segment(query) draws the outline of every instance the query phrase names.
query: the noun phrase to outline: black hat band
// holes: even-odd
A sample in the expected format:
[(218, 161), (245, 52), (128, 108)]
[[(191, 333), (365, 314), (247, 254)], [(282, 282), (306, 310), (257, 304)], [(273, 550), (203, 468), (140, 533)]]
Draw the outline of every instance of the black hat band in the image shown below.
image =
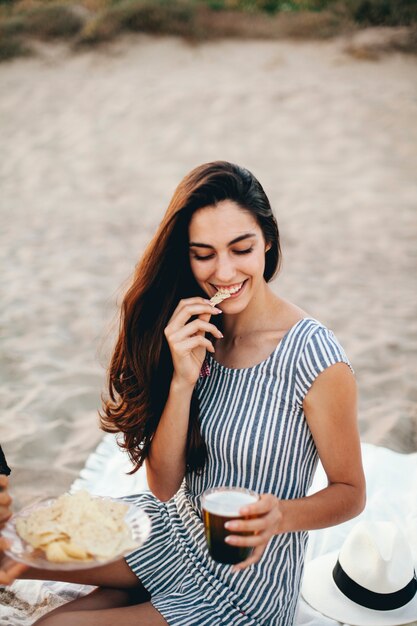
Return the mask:
[(406, 586), (398, 591), (391, 593), (377, 593), (369, 590), (363, 587), (350, 578), (343, 569), (338, 560), (333, 570), (333, 578), (335, 583), (341, 592), (348, 598), (357, 604), (370, 609), (385, 611), (397, 609), (405, 605), (412, 600), (417, 591), (417, 580), (415, 572), (414, 576)]

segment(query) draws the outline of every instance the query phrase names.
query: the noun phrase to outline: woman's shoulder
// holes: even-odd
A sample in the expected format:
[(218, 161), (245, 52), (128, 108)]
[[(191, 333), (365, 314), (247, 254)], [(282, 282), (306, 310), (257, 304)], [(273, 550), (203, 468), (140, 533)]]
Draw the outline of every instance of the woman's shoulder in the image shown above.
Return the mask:
[(276, 318), (274, 331), (279, 339), (286, 337), (289, 339), (288, 344), (293, 344), (292, 349), (295, 349), (299, 354), (311, 350), (313, 346), (322, 346), (323, 351), (328, 346), (336, 346), (341, 347), (333, 332), (322, 322), (295, 304), (281, 298), (277, 302)]
[(274, 295), (274, 303), (271, 308), (272, 316), (271, 314), (272, 325), (275, 329), (277, 333), (286, 333), (295, 327), (300, 324), (304, 330), (308, 330), (310, 332), (314, 332), (320, 330), (330, 332), (327, 326), (307, 311), (296, 304), (284, 298)]
[(306, 311), (297, 305), (281, 297), (274, 296), (273, 305), (271, 309), (270, 327), (276, 335), (278, 340), (282, 339), (286, 335), (299, 327), (313, 329), (322, 325)]
[(302, 386), (305, 392), (318, 374), (328, 367), (339, 362), (343, 362), (352, 368), (343, 348), (334, 334), (326, 325), (296, 305), (286, 300), (277, 297), (276, 320), (276, 331), (281, 338), (282, 352), (287, 353), (286, 363), (292, 363), (291, 371), (303, 382)]
[(297, 389), (299, 396), (301, 402), (318, 375), (328, 368), (339, 363), (344, 363), (354, 373), (352, 366), (346, 354), (344, 349), (332, 331), (322, 323), (314, 318), (307, 317), (297, 324), (297, 332), (293, 334), (292, 338), (295, 370), (294, 368)]

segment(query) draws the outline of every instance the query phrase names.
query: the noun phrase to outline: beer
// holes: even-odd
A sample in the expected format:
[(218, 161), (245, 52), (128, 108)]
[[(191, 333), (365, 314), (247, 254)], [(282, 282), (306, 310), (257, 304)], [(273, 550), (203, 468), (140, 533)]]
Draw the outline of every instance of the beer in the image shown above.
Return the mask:
[(226, 536), (231, 534), (247, 536), (251, 534), (247, 532), (243, 533), (227, 530), (224, 525), (228, 521), (235, 519), (249, 519), (250, 515), (243, 518), (239, 515), (239, 510), (243, 507), (254, 503), (260, 498), (255, 492), (242, 488), (234, 488), (223, 487), (207, 490), (202, 496), (202, 506), (205, 531), (209, 552), (212, 558), (218, 562), (226, 564), (235, 564), (245, 560), (251, 553), (254, 548), (243, 546), (233, 546), (225, 542)]

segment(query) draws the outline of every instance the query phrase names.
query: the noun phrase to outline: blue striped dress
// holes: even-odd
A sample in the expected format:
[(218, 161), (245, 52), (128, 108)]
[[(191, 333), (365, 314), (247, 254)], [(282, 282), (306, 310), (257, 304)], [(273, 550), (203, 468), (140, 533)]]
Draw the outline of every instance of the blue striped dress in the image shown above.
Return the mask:
[(277, 535), (269, 543), (260, 561), (241, 572), (231, 573), (231, 566), (216, 563), (209, 557), (205, 541), (200, 505), (202, 491), (217, 486), (243, 486), (259, 493), (271, 493), (281, 499), (291, 499), (306, 496), (319, 457), (302, 409), (303, 399), (317, 376), (326, 368), (338, 362), (349, 363), (343, 350), (331, 332), (314, 319), (304, 318), (291, 328), (268, 358), (251, 368), (234, 369), (218, 364), (210, 354), (207, 358), (211, 374), (198, 380), (197, 389), (200, 405), (201, 431), (207, 446), (208, 460), (202, 474), (187, 474), (179, 491), (170, 501), (162, 503), (148, 492), (126, 498), (146, 510), (152, 520), (152, 534), (143, 547), (128, 556), (126, 560), (151, 595), (151, 601), (170, 626), (267, 626), (292, 626), (298, 599), (308, 532), (296, 532)]

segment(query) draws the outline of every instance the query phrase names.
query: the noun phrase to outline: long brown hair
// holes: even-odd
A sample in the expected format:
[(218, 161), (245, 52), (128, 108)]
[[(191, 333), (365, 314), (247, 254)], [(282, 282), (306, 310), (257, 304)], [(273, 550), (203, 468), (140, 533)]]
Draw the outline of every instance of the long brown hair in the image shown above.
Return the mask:
[[(264, 278), (271, 281), (279, 266), (281, 255), (278, 228), (267, 197), (261, 185), (248, 170), (225, 161), (217, 161), (194, 168), (179, 184), (158, 229), (137, 265), (132, 284), (122, 301), (119, 334), (109, 368), (108, 385), (109, 392), (100, 415), (102, 429), (107, 432), (122, 432), (124, 436), (121, 445), (127, 452), (134, 465), (132, 473), (138, 470), (146, 458), (167, 400), (173, 372), (173, 366), (169, 347), (164, 335), (164, 330), (180, 299), (196, 296), (207, 297), (195, 280), (190, 268), (188, 245), (188, 227), (193, 213), (198, 209), (216, 204), (225, 199), (232, 200), (255, 217), (263, 232), (265, 240), (272, 247), (266, 252)], [(191, 401), (186, 458), (188, 471), (198, 471), (203, 468), (207, 455), (205, 445), (200, 433), (198, 418), (199, 407), (195, 392)]]

